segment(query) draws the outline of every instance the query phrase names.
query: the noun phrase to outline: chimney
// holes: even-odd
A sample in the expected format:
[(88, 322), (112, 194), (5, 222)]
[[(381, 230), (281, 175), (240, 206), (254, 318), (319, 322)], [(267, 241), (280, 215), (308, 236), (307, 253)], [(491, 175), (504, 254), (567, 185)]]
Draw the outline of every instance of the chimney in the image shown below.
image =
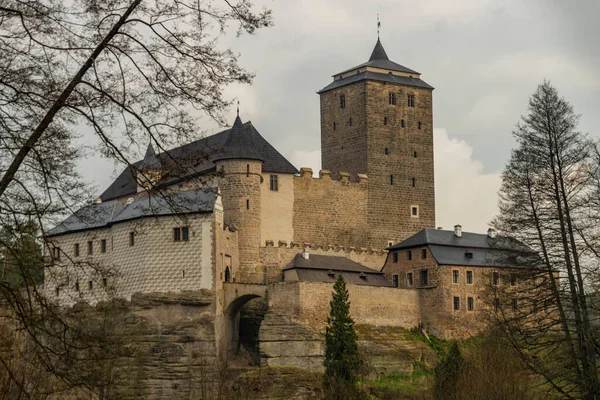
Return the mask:
[(492, 228), (489, 228), (487, 232), (487, 236), (490, 238), (495, 238), (496, 236), (496, 230)]
[(443, 227), (439, 226), (441, 227), (437, 227), (437, 230), (443, 230)]
[(307, 260), (309, 259), (309, 251), (308, 253), (307, 249), (304, 249), (302, 253), (301, 253), (303, 258)]
[(454, 233), (456, 237), (462, 237), (462, 226), (459, 224), (458, 224), (454, 226)]

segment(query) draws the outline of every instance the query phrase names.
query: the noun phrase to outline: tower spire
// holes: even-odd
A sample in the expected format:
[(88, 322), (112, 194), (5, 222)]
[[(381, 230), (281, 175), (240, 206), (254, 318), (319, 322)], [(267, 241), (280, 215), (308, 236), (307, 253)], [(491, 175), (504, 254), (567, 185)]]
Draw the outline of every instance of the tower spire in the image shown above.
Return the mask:
[(378, 41), (380, 37), (380, 28), (381, 24), (379, 18), (379, 13), (377, 13), (377, 31)]

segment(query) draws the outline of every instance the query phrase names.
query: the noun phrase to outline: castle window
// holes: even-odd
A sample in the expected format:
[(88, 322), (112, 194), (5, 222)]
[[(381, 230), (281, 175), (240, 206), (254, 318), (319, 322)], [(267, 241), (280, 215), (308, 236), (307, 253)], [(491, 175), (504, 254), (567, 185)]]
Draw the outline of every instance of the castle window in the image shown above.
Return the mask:
[(473, 284), (473, 271), (466, 271), (466, 283), (469, 284)]
[(403, 119), (401, 119), (401, 127), (404, 128), (405, 126), (405, 120)]
[(408, 94), (408, 107), (415, 107), (415, 101), (414, 94)]
[(493, 272), (493, 285), (498, 286), (500, 283), (499, 273), (497, 272)]
[(453, 299), (453, 308), (455, 311), (459, 311), (460, 309), (460, 297), (454, 296)]
[(474, 309), (474, 301), (473, 297), (468, 297), (467, 300), (467, 310), (469, 311), (473, 311)]
[(92, 241), (88, 241), (87, 244), (87, 253), (88, 255), (92, 255), (93, 253), (93, 243)]
[(412, 187), (416, 187), (416, 178), (413, 177), (412, 180)]
[(511, 273), (510, 278), (510, 282), (511, 286), (516, 286), (516, 282), (517, 280), (516, 275), (515, 273)]
[(61, 252), (60, 247), (54, 247), (53, 251), (54, 255), (54, 258), (59, 261), (60, 261), (60, 254)]
[(411, 250), (407, 250), (406, 253), (406, 260), (410, 261), (411, 259), (412, 261), (412, 252)]
[(427, 250), (425, 249), (421, 249), (421, 257), (422, 259), (426, 259), (427, 257)]
[(185, 270), (182, 270), (182, 278), (185, 278)]
[(102, 239), (101, 242), (101, 253), (106, 253), (107, 245), (106, 239)]
[(336, 124), (337, 123), (333, 122), (333, 130), (336, 130)]
[(515, 312), (517, 311), (517, 301), (516, 299), (512, 299), (512, 311)]
[(79, 281), (76, 281), (75, 285), (75, 289), (78, 293), (80, 290), (80, 288)]
[(250, 166), (251, 165), (247, 164), (246, 172), (246, 176), (248, 177), (250, 173)]
[(270, 175), (270, 190), (273, 191), (278, 191), (278, 175)]
[(396, 252), (392, 253), (392, 258), (394, 263), (397, 263), (398, 261), (398, 254), (399, 253)]
[(495, 298), (494, 301), (494, 309), (497, 313), (499, 311), (500, 307), (500, 300), (497, 298)]
[(420, 276), (421, 280), (420, 282), (421, 286), (426, 286), (429, 284), (428, 279), (428, 270), (426, 269), (422, 270), (421, 269)]
[(412, 205), (414, 206), (411, 206), (411, 217), (416, 218), (420, 217), (419, 216), (419, 208), (420, 207)]
[(103, 278), (103, 287), (106, 288), (107, 286), (107, 278)]
[(387, 117), (384, 117), (384, 125), (387, 125)]
[(248, 198), (246, 201), (246, 208), (249, 209), (250, 209), (250, 201)]
[(413, 285), (413, 274), (412, 272), (408, 272), (406, 278), (407, 276), (407, 285), (412, 287)]
[(419, 120), (418, 124), (418, 128), (420, 131), (421, 127), (421, 123)]
[(345, 109), (346, 107), (346, 102), (345, 95), (340, 95), (340, 108)]
[(177, 228), (173, 228), (174, 237), (174, 241), (188, 241), (189, 239), (189, 228), (187, 227), (175, 227)]
[(56, 297), (59, 297), (60, 293), (60, 288), (58, 287), (56, 287)]
[(74, 246), (74, 255), (75, 257), (79, 257), (80, 253), (80, 248), (79, 243), (75, 243)]
[(135, 242), (135, 234), (134, 232), (130, 232), (129, 235), (129, 245), (130, 247), (134, 246)]
[(396, 275), (393, 275), (393, 286), (394, 288), (398, 288), (399, 286), (399, 277), (396, 273)]
[(93, 281), (89, 280), (91, 281), (88, 281), (88, 289), (91, 290), (93, 289)]
[(416, 158), (417, 158), (417, 151), (414, 151), (413, 153), (413, 157)]
[(230, 282), (231, 280), (231, 273), (229, 267), (226, 267), (225, 272), (225, 282)]
[(453, 284), (458, 284), (459, 282), (459, 271), (457, 270), (453, 270), (452, 273), (452, 278)]
[(389, 155), (389, 151), (388, 148), (385, 148), (385, 155)]
[(389, 104), (392, 105), (396, 105), (396, 97), (395, 93), (391, 92), (389, 94)]
[(390, 185), (393, 185), (394, 183), (394, 179), (393, 175), (390, 175)]
[(352, 118), (349, 118), (349, 126), (352, 126)]

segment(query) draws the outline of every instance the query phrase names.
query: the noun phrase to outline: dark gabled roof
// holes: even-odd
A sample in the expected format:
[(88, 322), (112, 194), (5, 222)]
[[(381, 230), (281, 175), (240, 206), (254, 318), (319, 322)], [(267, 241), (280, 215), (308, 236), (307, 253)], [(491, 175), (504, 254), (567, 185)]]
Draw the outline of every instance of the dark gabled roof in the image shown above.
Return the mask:
[(379, 60), (386, 60), (390, 61), (383, 47), (379, 38), (378, 39), (375, 46), (369, 59), (369, 62)]
[(118, 200), (113, 200), (83, 207), (52, 229), (47, 232), (46, 236), (48, 237), (88, 230), (104, 228), (116, 223), (147, 217), (201, 213), (208, 213), (213, 211), (217, 196), (215, 189), (207, 189), (205, 190), (195, 190), (183, 192), (174, 192), (167, 195), (147, 197), (138, 199), (129, 204), (124, 206)]
[(282, 271), (294, 270), (300, 281), (319, 282), (329, 282), (334, 283), (338, 276), (342, 275), (347, 283), (358, 285), (380, 286), (387, 287), (392, 286), (391, 282), (387, 280), (382, 272), (371, 269), (361, 264), (342, 256), (333, 256), (310, 254), (308, 259), (305, 259), (300, 252), (292, 260)]
[(330, 90), (364, 80), (370, 80), (383, 82), (400, 84), (410, 86), (434, 90), (434, 88), (419, 78), (378, 73), (367, 71), (336, 80), (318, 92), (320, 94)]
[(158, 159), (155, 152), (151, 142), (150, 142), (146, 151), (144, 158), (141, 162), (138, 169), (142, 170), (146, 168), (155, 169), (160, 169), (161, 167), (160, 161)]
[(264, 161), (262, 157), (255, 148), (260, 146), (254, 143), (253, 139), (256, 139), (256, 135), (253, 135), (246, 132), (238, 114), (233, 124), (227, 139), (224, 145), (224, 151), (212, 160), (214, 161), (230, 159), (244, 159)]
[(513, 239), (501, 236), (491, 238), (486, 234), (463, 232), (461, 237), (457, 237), (454, 231), (426, 228), (401, 242), (389, 247), (388, 250), (393, 251), (418, 247), (428, 246), (433, 257), (439, 265), (494, 266), (500, 267), (507, 266), (516, 267), (526, 265), (532, 266), (535, 260), (531, 259), (526, 263), (524, 257), (536, 258), (525, 245)]
[[(227, 129), (218, 133), (157, 155), (163, 169), (163, 178), (159, 185), (169, 185), (181, 180), (214, 171), (215, 167), (214, 162), (224, 151), (231, 129)], [(254, 149), (263, 161), (262, 171), (286, 174), (295, 174), (299, 171), (280, 153), (258, 133), (252, 123), (248, 121), (241, 126), (245, 135), (249, 136)], [(117, 178), (102, 194), (100, 198), (105, 201), (137, 193), (137, 184), (133, 174), (139, 169), (142, 161), (135, 162), (132, 168), (126, 168)]]
[(382, 274), (381, 272), (369, 268), (361, 264), (342, 256), (334, 256), (310, 254), (308, 259), (304, 258), (299, 252), (283, 270), (295, 269), (311, 269), (353, 272), (361, 273), (360, 272), (375, 274)]

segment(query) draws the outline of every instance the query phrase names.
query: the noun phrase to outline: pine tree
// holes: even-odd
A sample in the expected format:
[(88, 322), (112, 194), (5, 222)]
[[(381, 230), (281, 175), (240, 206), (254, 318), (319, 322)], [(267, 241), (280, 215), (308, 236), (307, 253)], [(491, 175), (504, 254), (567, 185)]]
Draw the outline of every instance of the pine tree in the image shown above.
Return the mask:
[(338, 397), (350, 394), (358, 395), (356, 387), (357, 377), (362, 361), (358, 351), (357, 342), (357, 335), (354, 329), (354, 320), (349, 316), (350, 306), (349, 297), (345, 282), (341, 274), (334, 285), (333, 297), (330, 303), (331, 310), (326, 331), (326, 351), (324, 364), (325, 368), (324, 385), (326, 389), (332, 391)]

